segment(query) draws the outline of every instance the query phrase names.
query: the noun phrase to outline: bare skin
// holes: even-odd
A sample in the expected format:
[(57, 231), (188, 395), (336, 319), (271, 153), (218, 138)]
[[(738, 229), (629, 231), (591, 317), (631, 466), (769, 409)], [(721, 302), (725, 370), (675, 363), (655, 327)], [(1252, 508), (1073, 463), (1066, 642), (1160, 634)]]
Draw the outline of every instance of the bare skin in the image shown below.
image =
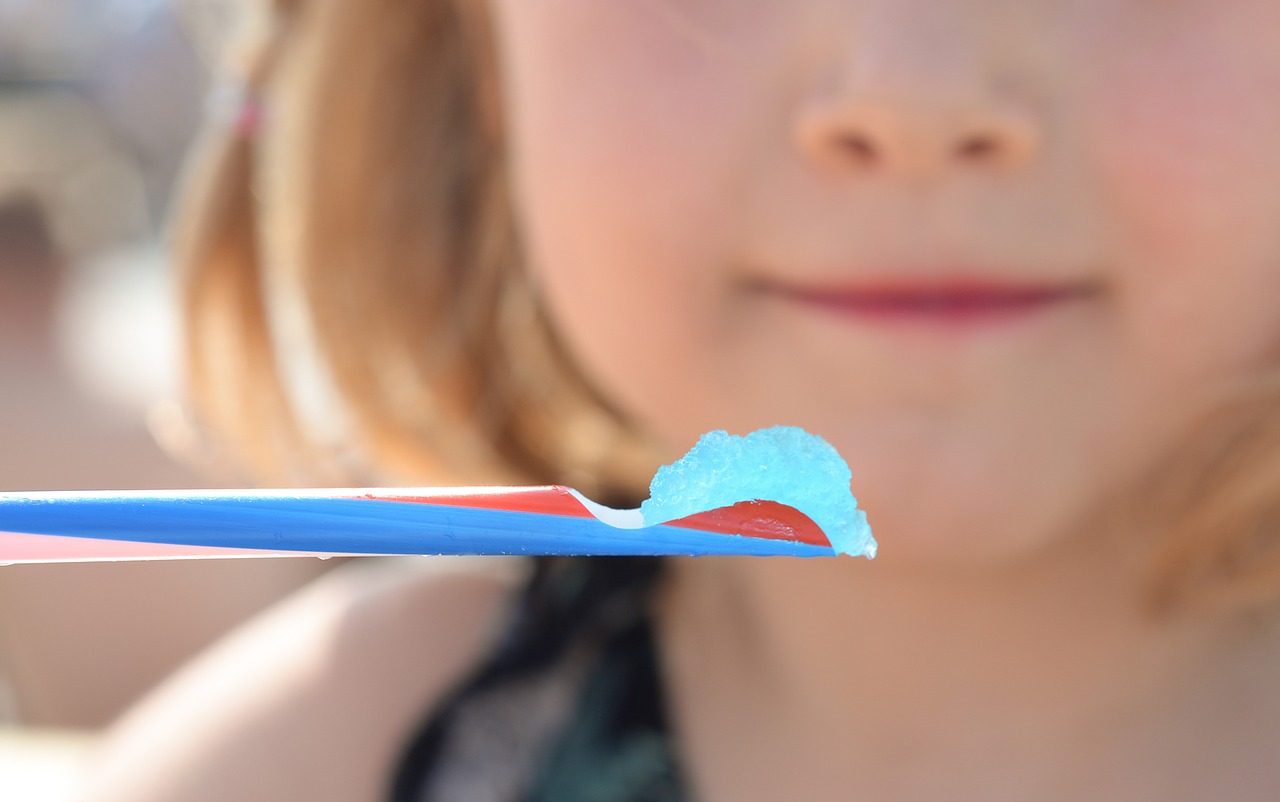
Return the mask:
[[(1280, 219), (1280, 7), (1269, 0), (798, 0), (746, 4), (724, 0), (623, 2), (491, 0), (514, 188), (532, 271), (566, 344), (604, 394), (642, 423), (674, 459), (712, 428), (743, 432), (778, 424), (799, 425), (828, 439), (851, 464), (855, 492), (885, 544), (881, 559), (931, 564), (1015, 560), (1081, 534), (1077, 528), (1105, 498), (1159, 462), (1225, 388), (1274, 366), (1280, 343), (1280, 241), (1274, 221)], [(841, 298), (910, 282), (938, 286), (961, 282), (1076, 291), (1072, 299), (1022, 316), (948, 320), (944, 316), (868, 315)]]
[[(862, 562), (755, 562), (704, 559), (676, 563), (657, 610), (670, 708), (692, 790), (706, 802), (800, 798), (820, 802), (858, 798), (885, 800), (1256, 800), (1280, 783), (1271, 748), (1280, 736), (1280, 704), (1274, 691), (1280, 636), (1264, 622), (1185, 618), (1159, 627), (1139, 616), (1114, 616), (1126, 586), (1117, 582), (1077, 604), (1064, 604), (1055, 570), (1046, 565), (1028, 592), (1027, 577), (993, 574), (912, 587), (909, 603), (878, 608), (887, 584), (901, 592), (902, 578), (885, 578)], [(441, 575), (410, 566), (369, 570), (353, 565), (283, 605), (179, 675), (113, 729), (77, 802), (345, 801), (383, 799), (397, 757), (422, 715), (487, 649), (515, 575), (471, 572)], [(854, 606), (839, 608), (823, 579), (856, 583), (861, 595)], [(779, 574), (811, 588), (778, 598)]]
[(230, 638), (171, 679), (110, 731), (85, 778), (77, 800), (84, 802), (270, 802), (303, 799), (317, 802), (383, 799), (402, 747), (426, 710), (488, 647), (503, 604), (520, 573), (504, 563), (461, 569), (441, 569), (420, 561), (383, 564), (357, 563), (340, 568)]
[[(665, 642), (676, 714), (701, 799), (1255, 799), (1280, 783), (1271, 753), (1280, 733), (1280, 654), (1273, 622), (1190, 614), (1161, 620), (1144, 614), (1141, 568), (1162, 533), (1107, 522), (1108, 505), (1165, 460), (1226, 389), (1273, 369), (1280, 340), (1280, 149), (1280, 7), (1269, 0), (946, 0), (840, 0), (633, 2), (490, 0), (517, 201), (534, 274), (564, 338), (597, 386), (678, 456), (701, 431), (798, 424), (833, 442), (853, 467), (853, 487), (883, 547), (874, 564), (685, 561), (669, 591)], [(1017, 319), (954, 319), (930, 311), (878, 316), (861, 304), (879, 288), (978, 284), (1071, 290), (1071, 299)]]
[(881, 576), (873, 566), (791, 564), (758, 568), (724, 561), (681, 564), (663, 609), (669, 695), (699, 800), (805, 799), (820, 802), (857, 798), (884, 800), (1256, 800), (1280, 787), (1273, 747), (1280, 735), (1280, 700), (1273, 683), (1280, 663), (1280, 634), (1273, 621), (1226, 621), (1213, 617), (1184, 617), (1156, 624), (1140, 614), (1120, 582), (1084, 598), (1063, 595), (1070, 576), (1047, 565), (1031, 576), (994, 572), (946, 582)]
[[(851, 462), (855, 488), (883, 547), (876, 562), (679, 561), (658, 616), (671, 704), (693, 787), (705, 802), (772, 800), (1256, 800), (1280, 785), (1273, 745), (1280, 739), (1280, 649), (1273, 619), (1186, 614), (1160, 619), (1144, 614), (1140, 568), (1161, 533), (1100, 526), (1108, 500), (1161, 462), (1223, 389), (1271, 367), (1280, 333), (1274, 300), (1280, 296), (1280, 101), (1280, 7), (1270, 0), (836, 0), (637, 2), (489, 0), (517, 208), (535, 277), (562, 336), (596, 386), (676, 457), (702, 431), (796, 424), (827, 437)], [(313, 742), (317, 701), (376, 686), (390, 698), (352, 711), (373, 736), (357, 745), (347, 799), (366, 798), (408, 723), (466, 659), (409, 679), (394, 648), (412, 631), (438, 639), (415, 660), (477, 651), (477, 636), (435, 608), (452, 602), (432, 590), (412, 617), (379, 617), (381, 664), (298, 678), (285, 661), (275, 688), (221, 721), (208, 758), (181, 757), (168, 801), (232, 775), (246, 784), (271, 767), (236, 744), (293, 743), (336, 757), (336, 746)], [(886, 322), (846, 300), (878, 282), (971, 280), (1072, 290), (1072, 300), (1017, 317), (948, 322), (926, 310)], [(261, 774), (258, 786), (297, 792), (297, 774)], [(332, 608), (316, 640), (346, 616)]]

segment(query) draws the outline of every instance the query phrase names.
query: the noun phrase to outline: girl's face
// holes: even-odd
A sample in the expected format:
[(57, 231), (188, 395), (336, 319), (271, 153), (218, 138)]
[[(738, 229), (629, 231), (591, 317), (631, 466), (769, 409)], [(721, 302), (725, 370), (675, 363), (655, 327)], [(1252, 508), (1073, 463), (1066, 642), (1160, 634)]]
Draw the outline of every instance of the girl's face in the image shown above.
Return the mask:
[(567, 345), (599, 387), (677, 453), (704, 431), (795, 424), (825, 436), (845, 455), (886, 559), (951, 557), (963, 551), (1008, 558), (1046, 545), (1079, 524), (1115, 488), (1150, 468), (1208, 406), (1210, 393), (1274, 361), (1280, 338), (1280, 4), (1272, 0), (491, 0), (515, 193), (531, 267)]

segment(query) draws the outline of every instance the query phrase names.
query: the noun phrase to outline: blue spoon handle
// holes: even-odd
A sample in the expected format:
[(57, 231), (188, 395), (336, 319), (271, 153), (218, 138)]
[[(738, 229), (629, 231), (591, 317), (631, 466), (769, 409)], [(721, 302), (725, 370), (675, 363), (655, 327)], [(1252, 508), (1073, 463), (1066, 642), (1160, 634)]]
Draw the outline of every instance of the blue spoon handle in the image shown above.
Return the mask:
[[(0, 493), (0, 533), (116, 541), (202, 548), (333, 554), (497, 555), (740, 555), (814, 557), (834, 555), (831, 547), (681, 527), (678, 522), (636, 529), (614, 527), (595, 518), (439, 504), (359, 498), (336, 498), (284, 492), (241, 494), (197, 492), (153, 494), (125, 493)], [(0, 537), (0, 562), (13, 561), (7, 557)]]

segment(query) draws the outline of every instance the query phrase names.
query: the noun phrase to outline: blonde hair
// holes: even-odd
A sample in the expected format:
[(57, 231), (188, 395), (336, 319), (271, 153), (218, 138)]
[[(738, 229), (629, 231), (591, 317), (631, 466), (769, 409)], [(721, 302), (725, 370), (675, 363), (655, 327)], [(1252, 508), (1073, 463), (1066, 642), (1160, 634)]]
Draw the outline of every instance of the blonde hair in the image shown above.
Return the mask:
[(1232, 394), (1169, 459), (1167, 464), (1135, 497), (1156, 515), (1155, 526), (1163, 538), (1151, 567), (1152, 598), (1158, 609), (1192, 605), (1231, 609), (1258, 607), (1280, 599), (1280, 371), (1273, 371)]
[(272, 0), (230, 59), (248, 98), (261, 95), (267, 124), (250, 136), (238, 126), (216, 126), (196, 153), (176, 228), (177, 257), (184, 274), (189, 388), (200, 421), (230, 442), (252, 472), (296, 482), (317, 475), (330, 480), (338, 468), (318, 450), (313, 431), (299, 419), (290, 383), (282, 379), (269, 289), (284, 283), (301, 294), (316, 350), (370, 464), (386, 477), (409, 482), (529, 481), (571, 484), (606, 499), (635, 501), (656, 466), (642, 439), (575, 371), (547, 325), (524, 272), (507, 196), (503, 152), (486, 75), (492, 75), (484, 29), (457, 1)]
[[(405, 481), (502, 480), (567, 483), (608, 502), (633, 504), (656, 465), (641, 436), (595, 393), (564, 356), (526, 280), (507, 190), (500, 127), (496, 122), (491, 45), (468, 0), (274, 0), (231, 62), (245, 88), (264, 95), (269, 124), (252, 137), (224, 125), (211, 130), (193, 165), (177, 231), (177, 251), (185, 276), (189, 382), (200, 419), (233, 444), (254, 471), (295, 481), (327, 463), (317, 451), (314, 434), (298, 417), (288, 382), (282, 379), (266, 288), (289, 281), (304, 299), (315, 345), (371, 464)], [(1280, 380), (1280, 375), (1258, 384), (1200, 431), (1176, 470), (1152, 479), (1141, 498), (1162, 513), (1172, 534), (1156, 563), (1153, 586), (1162, 605), (1176, 604), (1190, 592), (1225, 603), (1257, 603), (1280, 595)]]

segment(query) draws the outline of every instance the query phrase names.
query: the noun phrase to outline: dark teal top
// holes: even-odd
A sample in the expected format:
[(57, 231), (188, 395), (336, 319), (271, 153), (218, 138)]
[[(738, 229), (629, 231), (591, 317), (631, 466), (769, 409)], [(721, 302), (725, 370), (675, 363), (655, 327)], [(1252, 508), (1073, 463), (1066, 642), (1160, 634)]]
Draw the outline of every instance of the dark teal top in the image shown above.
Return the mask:
[(543, 561), (515, 603), (511, 623), (498, 647), (449, 698), (431, 712), (403, 756), (393, 781), (391, 802), (684, 802), (688, 799), (669, 729), (649, 603), (661, 570), (660, 561), (634, 558), (574, 558)]

